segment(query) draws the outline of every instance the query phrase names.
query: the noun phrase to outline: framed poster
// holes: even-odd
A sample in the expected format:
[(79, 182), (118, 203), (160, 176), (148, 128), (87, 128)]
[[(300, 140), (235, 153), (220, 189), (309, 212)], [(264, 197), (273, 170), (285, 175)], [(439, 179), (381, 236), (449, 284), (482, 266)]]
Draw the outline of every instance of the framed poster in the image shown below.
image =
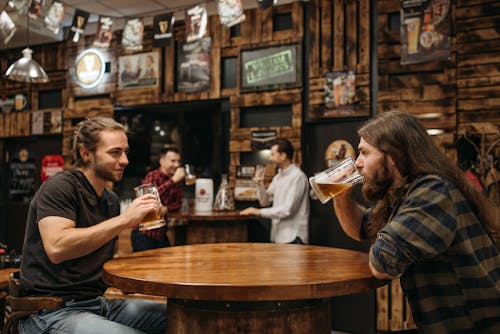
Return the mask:
[(299, 44), (292, 44), (290, 45), (274, 46), (270, 47), (244, 50), (241, 51), (241, 85), (240, 89), (244, 91), (261, 90), (269, 90), (287, 88), (301, 85), (301, 56)]
[(325, 90), (324, 103), (325, 101), (325, 115), (348, 116), (353, 115), (355, 110), (355, 104), (358, 102), (356, 96), (356, 76), (354, 71), (347, 71), (345, 72), (330, 72), (326, 73), (324, 86)]
[(179, 43), (177, 52), (178, 60), (177, 77), (178, 81), (177, 92), (187, 92), (185, 93), (208, 91), (210, 87), (210, 60), (211, 38), (203, 38), (190, 43)]
[(447, 60), (450, 56), (452, 15), (450, 0), (421, 0), (415, 1), (405, 0), (401, 0), (401, 25), (400, 29), (401, 43), (401, 64), (404, 65), (434, 61)]
[(27, 149), (21, 148), (14, 159), (9, 163), (10, 171), (9, 178), (10, 182), (9, 193), (10, 200), (15, 201), (29, 201), (35, 192), (35, 180), (37, 172), (37, 167), (34, 159), (30, 155)]
[(118, 80), (119, 88), (155, 87), (159, 85), (159, 69), (160, 59), (158, 51), (154, 51), (152, 52), (142, 53), (130, 55), (122, 56), (118, 58), (119, 76)]

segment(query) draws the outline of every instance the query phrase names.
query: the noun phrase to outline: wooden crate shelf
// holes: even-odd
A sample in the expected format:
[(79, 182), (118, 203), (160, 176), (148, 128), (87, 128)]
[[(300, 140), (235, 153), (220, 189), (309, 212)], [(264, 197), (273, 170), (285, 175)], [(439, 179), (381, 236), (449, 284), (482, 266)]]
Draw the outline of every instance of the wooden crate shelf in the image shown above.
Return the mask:
[(395, 279), (389, 284), (377, 289), (376, 293), (377, 297), (377, 331), (399, 331), (415, 329), (417, 328), (413, 320), (410, 307), (402, 291), (399, 279)]

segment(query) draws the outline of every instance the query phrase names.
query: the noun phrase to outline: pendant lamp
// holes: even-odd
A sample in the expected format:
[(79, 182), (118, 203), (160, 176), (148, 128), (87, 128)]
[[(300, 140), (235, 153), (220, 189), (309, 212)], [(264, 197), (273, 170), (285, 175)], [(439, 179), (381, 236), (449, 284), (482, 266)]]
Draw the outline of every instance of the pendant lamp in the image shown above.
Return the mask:
[(32, 59), (32, 55), (33, 51), (29, 47), (29, 17), (26, 13), (27, 21), (27, 47), (22, 51), (23, 57), (19, 59), (10, 66), (7, 70), (5, 74), (7, 78), (14, 81), (30, 83), (47, 83), (49, 80), (48, 76), (44, 70), (36, 61)]
[(278, 2), (277, 0), (257, 0), (258, 5), (260, 9), (265, 9), (269, 8)]

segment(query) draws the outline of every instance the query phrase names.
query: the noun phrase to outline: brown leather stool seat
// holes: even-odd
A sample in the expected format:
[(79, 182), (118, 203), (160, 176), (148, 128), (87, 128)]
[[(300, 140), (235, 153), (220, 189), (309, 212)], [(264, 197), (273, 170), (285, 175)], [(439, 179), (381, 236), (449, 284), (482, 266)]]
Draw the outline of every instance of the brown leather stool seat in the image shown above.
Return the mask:
[(26, 293), (22, 286), (18, 271), (10, 274), (9, 283), (9, 292), (6, 298), (6, 318), (2, 333), (5, 334), (18, 334), (18, 321), (23, 318), (37, 313), (43, 310), (56, 310), (62, 308), (65, 304), (63, 299), (59, 297), (53, 297), (49, 296), (45, 297), (40, 297), (26, 296)]

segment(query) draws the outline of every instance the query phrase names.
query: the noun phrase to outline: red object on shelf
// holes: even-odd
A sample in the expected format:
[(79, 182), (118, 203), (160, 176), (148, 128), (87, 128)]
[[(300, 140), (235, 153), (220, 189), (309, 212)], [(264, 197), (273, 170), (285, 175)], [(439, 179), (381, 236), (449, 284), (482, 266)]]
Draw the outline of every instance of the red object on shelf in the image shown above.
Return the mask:
[(43, 182), (52, 176), (63, 170), (64, 166), (64, 158), (60, 155), (47, 155), (42, 158), (41, 172), (41, 178), (42, 182)]

